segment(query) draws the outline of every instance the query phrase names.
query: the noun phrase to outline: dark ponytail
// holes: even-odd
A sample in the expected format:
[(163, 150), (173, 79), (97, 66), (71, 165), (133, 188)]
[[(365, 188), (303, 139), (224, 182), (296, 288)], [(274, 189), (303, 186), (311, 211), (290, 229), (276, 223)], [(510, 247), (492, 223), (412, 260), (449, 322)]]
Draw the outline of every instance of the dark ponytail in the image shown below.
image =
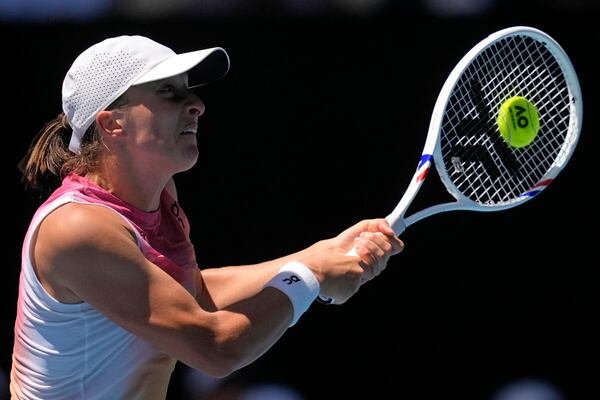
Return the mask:
[(50, 192), (59, 186), (63, 178), (72, 172), (83, 175), (96, 167), (100, 143), (99, 136), (96, 132), (95, 123), (90, 127), (84, 136), (81, 146), (81, 154), (76, 154), (70, 151), (68, 147), (72, 131), (63, 112), (47, 123), (44, 127), (34, 138), (25, 156), (20, 162), (18, 168), (22, 175), (22, 181), (27, 189), (31, 189), (43, 195)]

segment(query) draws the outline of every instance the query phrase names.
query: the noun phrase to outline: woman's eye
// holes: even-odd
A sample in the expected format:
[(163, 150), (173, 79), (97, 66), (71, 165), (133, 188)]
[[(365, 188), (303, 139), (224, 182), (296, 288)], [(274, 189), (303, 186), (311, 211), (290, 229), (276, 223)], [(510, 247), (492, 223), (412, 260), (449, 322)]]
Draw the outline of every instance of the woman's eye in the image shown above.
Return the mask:
[(170, 84), (166, 84), (159, 87), (158, 92), (161, 95), (171, 100), (176, 101), (186, 98), (188, 93), (188, 89), (184, 86)]
[(171, 85), (168, 85), (161, 87), (159, 91), (162, 92), (171, 93), (175, 91), (175, 87)]

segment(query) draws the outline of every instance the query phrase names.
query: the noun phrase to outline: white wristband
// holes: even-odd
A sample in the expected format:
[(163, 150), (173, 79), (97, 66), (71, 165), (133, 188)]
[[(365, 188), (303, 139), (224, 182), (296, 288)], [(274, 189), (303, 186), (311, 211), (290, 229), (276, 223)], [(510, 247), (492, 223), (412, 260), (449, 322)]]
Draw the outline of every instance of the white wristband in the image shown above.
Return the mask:
[(320, 291), (320, 286), (318, 281), (312, 271), (302, 263), (296, 261), (292, 261), (285, 264), (273, 278), (265, 284), (265, 287), (273, 287), (283, 292), (291, 301), (293, 308), (293, 318), (290, 327), (294, 325), (317, 297)]

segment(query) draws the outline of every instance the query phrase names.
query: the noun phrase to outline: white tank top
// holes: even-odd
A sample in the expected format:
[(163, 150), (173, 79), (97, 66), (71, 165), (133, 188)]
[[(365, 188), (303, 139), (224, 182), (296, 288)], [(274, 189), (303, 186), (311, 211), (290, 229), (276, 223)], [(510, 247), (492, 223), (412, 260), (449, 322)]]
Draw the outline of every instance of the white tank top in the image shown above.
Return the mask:
[[(83, 183), (87, 192), (82, 193), (65, 190), (47, 201), (35, 214), (24, 240), (17, 312), (10, 387), (12, 399), (67, 400), (72, 399), (101, 400), (136, 399), (145, 400), (164, 399), (176, 360), (158, 350), (142, 339), (130, 333), (114, 323), (87, 303), (67, 304), (57, 301), (44, 289), (37, 277), (31, 262), (31, 240), (42, 220), (57, 207), (69, 202), (91, 203), (115, 209), (107, 199), (89, 197), (90, 184), (81, 177), (75, 177), (77, 185)], [(140, 226), (118, 212), (134, 229), (141, 249), (145, 254), (152, 250), (156, 258), (156, 253), (142, 236), (148, 238), (148, 232), (140, 232)], [(189, 286), (195, 261), (176, 272), (168, 271), (179, 267), (171, 265), (163, 269), (184, 279), (183, 286)], [(177, 207), (176, 225), (188, 221)], [(189, 231), (180, 227), (186, 238)], [(171, 206), (176, 203), (168, 196)], [(100, 193), (110, 198), (110, 194)]]

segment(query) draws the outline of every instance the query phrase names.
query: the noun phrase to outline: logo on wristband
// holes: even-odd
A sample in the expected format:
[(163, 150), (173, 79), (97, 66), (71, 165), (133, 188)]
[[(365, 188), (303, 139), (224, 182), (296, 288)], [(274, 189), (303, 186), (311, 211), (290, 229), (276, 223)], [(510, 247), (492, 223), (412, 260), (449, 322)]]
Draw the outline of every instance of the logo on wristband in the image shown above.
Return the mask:
[(288, 285), (292, 285), (291, 284), (296, 282), (300, 282), (302, 280), (296, 275), (292, 275), (288, 278), (284, 278), (283, 281), (284, 282)]

